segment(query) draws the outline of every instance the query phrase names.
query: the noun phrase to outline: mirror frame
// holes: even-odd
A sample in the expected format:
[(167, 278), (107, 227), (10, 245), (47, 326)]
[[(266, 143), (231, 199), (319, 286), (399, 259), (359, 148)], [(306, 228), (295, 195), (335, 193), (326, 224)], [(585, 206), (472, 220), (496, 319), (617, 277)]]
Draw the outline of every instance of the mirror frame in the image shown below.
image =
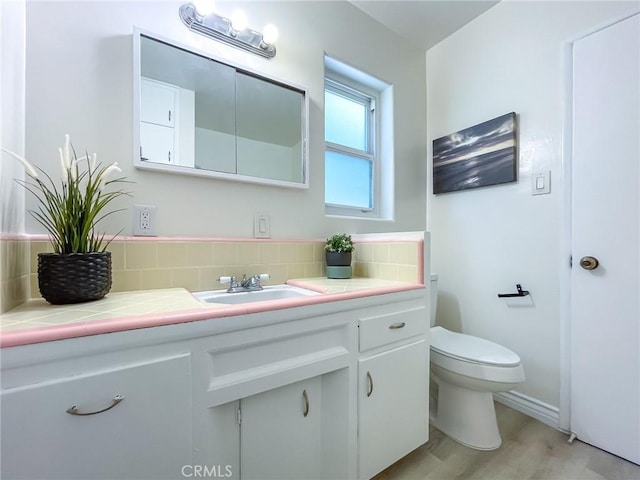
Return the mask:
[[(261, 73), (223, 58), (218, 57), (209, 53), (137, 27), (133, 28), (133, 143), (133, 164), (135, 168), (155, 171), (248, 183), (300, 189), (309, 189), (309, 149), (308, 145), (309, 129), (309, 95), (305, 88)], [(140, 154), (141, 133), (140, 129), (141, 111), (141, 35), (166, 44), (229, 66), (241, 72), (283, 87), (299, 91), (303, 96), (303, 102), (301, 123), (302, 129), (302, 161), (303, 182), (296, 182), (257, 177), (233, 173), (228, 173), (182, 166), (178, 165), (170, 165), (141, 161)]]

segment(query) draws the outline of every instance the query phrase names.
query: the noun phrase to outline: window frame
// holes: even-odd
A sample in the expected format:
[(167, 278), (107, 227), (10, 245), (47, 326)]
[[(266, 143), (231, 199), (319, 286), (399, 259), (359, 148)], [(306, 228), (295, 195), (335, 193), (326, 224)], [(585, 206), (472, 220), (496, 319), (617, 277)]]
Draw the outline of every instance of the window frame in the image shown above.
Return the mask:
[(327, 141), (325, 136), (325, 152), (330, 151), (365, 160), (371, 162), (372, 171), (370, 191), (371, 195), (371, 207), (367, 208), (346, 205), (327, 203), (325, 198), (325, 214), (344, 217), (375, 218), (380, 218), (380, 180), (379, 129), (380, 117), (378, 109), (380, 92), (364, 84), (348, 78), (331, 71), (326, 71), (325, 76), (324, 94), (328, 91), (342, 96), (357, 103), (364, 104), (367, 109), (367, 114), (365, 119), (366, 139), (366, 151)]

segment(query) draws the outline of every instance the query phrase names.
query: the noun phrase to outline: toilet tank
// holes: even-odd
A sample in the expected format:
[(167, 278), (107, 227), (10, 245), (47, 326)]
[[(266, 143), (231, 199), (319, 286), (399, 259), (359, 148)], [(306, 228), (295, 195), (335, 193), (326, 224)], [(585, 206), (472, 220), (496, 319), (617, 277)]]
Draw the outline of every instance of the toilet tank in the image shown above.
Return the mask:
[(431, 301), (430, 324), (431, 327), (435, 326), (436, 315), (437, 307), (437, 292), (438, 278), (438, 274), (434, 273), (431, 273), (430, 288), (431, 298), (430, 296)]

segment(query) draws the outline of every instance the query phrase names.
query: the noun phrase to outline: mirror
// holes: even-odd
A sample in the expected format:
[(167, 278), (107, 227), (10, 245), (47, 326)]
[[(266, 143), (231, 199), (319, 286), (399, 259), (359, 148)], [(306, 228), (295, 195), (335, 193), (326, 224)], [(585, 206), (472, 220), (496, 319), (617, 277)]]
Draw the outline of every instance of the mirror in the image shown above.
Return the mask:
[(134, 33), (135, 62), (134, 71), (134, 165), (140, 168), (298, 188), (308, 188), (307, 168), (306, 127), (308, 100), (304, 89), (268, 78), (140, 31)]

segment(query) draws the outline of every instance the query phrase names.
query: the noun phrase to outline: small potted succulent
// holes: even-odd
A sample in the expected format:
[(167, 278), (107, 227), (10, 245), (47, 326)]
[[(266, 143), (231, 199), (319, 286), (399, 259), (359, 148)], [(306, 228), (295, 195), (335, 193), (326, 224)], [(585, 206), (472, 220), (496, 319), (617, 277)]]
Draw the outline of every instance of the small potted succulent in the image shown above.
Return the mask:
[(54, 253), (38, 253), (38, 281), (40, 292), (44, 299), (53, 304), (76, 303), (100, 299), (108, 293), (112, 285), (111, 252), (105, 251), (111, 240), (105, 238), (105, 234), (96, 232), (96, 223), (115, 211), (105, 212), (105, 207), (118, 197), (129, 193), (112, 189), (112, 185), (124, 182), (124, 178), (112, 178), (121, 171), (116, 162), (109, 165), (97, 163), (96, 154), (77, 157), (70, 142), (69, 135), (66, 135), (64, 146), (59, 149), (61, 168), (59, 183), (44, 171), (12, 152), (2, 149), (6, 153), (17, 159), (23, 164), (28, 179), (18, 182), (38, 200), (38, 208), (29, 212), (48, 231)]
[(351, 278), (352, 270), (351, 266), (352, 256), (355, 246), (351, 236), (345, 233), (341, 234), (335, 234), (326, 239), (325, 252), (327, 268), (327, 278)]

